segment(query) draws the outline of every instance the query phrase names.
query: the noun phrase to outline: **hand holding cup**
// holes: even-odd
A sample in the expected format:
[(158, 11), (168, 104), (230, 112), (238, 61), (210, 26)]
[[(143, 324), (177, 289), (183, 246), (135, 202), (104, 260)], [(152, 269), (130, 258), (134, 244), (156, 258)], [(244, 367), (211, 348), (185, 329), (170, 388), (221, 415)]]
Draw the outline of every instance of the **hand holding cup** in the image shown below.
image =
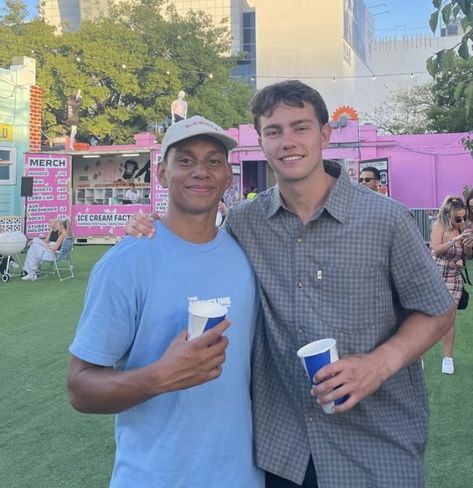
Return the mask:
[[(312, 385), (313, 386), (317, 385), (315, 377), (318, 371), (328, 364), (329, 364), (339, 360), (336, 344), (336, 340), (332, 338), (328, 338), (309, 343), (298, 350), (297, 355), (300, 358)], [(327, 403), (322, 403), (322, 407), (325, 413), (330, 414), (334, 413), (334, 406), (345, 402), (348, 397), (345, 396), (334, 401), (331, 401)]]

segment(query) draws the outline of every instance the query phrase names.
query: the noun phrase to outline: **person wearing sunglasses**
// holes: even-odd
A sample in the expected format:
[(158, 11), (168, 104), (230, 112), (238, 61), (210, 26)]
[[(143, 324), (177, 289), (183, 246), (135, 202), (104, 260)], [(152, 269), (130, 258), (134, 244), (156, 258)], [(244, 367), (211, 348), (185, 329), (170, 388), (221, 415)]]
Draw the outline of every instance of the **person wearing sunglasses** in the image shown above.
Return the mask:
[(381, 175), (379, 170), (375, 167), (370, 166), (362, 169), (359, 179), (359, 183), (374, 191), (378, 192), (380, 183)]
[[(472, 258), (472, 239), (470, 230), (464, 230), (467, 217), (467, 208), (460, 197), (448, 196), (444, 201), (439, 211), (438, 219), (432, 226), (430, 247), (434, 259), (441, 273), (447, 287), (457, 306), (461, 296), (463, 287), (463, 280), (460, 270), (465, 266), (464, 257)], [(443, 339), (443, 358), (441, 370), (443, 374), (454, 374), (453, 352), (455, 333), (455, 315), (453, 315), (451, 326)]]

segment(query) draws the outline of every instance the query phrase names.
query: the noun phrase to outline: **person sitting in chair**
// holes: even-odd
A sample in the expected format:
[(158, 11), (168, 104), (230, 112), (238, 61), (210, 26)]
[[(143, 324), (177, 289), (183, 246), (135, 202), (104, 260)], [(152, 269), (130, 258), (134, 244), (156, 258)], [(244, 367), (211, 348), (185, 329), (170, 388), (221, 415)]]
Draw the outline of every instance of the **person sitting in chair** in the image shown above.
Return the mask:
[(28, 251), (25, 259), (24, 268), (25, 276), (22, 277), (22, 280), (28, 280), (33, 281), (35, 280), (39, 265), (41, 261), (53, 261), (54, 258), (53, 253), (59, 251), (64, 240), (70, 236), (70, 222), (67, 220), (60, 220), (57, 225), (57, 229), (59, 233), (56, 242), (45, 242), (35, 238)]
[(140, 196), (136, 188), (134, 183), (130, 183), (129, 186), (128, 190), (125, 192), (122, 203), (125, 204), (138, 204), (140, 200)]

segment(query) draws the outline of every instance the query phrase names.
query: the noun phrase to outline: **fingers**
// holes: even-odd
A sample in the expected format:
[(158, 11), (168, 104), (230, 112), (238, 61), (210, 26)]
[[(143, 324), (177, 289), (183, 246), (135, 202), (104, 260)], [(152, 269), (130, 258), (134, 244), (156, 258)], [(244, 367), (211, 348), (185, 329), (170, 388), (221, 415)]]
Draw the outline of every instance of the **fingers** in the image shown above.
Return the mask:
[(148, 217), (142, 213), (137, 213), (132, 216), (128, 221), (125, 226), (125, 233), (128, 235), (139, 238), (143, 236), (151, 237), (155, 234), (155, 229), (153, 224), (160, 216), (155, 212)]
[(209, 347), (222, 340), (228, 344), (228, 340), (226, 337), (222, 337), (223, 333), (227, 330), (231, 323), (231, 320), (225, 319), (201, 335), (193, 339), (192, 342), (194, 342), (198, 345), (201, 345), (205, 347)]

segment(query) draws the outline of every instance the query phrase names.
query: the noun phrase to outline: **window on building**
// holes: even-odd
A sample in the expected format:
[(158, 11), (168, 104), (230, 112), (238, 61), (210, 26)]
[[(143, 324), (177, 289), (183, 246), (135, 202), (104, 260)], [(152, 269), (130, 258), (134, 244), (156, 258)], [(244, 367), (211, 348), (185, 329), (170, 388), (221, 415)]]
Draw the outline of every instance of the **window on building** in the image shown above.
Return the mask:
[(15, 184), (16, 180), (16, 169), (17, 163), (16, 148), (12, 148), (0, 147), (0, 185), (11, 185)]
[(256, 57), (256, 42), (255, 19), (255, 12), (244, 12), (243, 15), (243, 41), (242, 45), (243, 51), (247, 53), (248, 58), (250, 61), (254, 61)]
[(238, 63), (232, 71), (232, 76), (246, 80), (254, 88), (256, 85), (256, 42), (255, 19), (255, 11), (251, 12), (244, 12), (242, 19), (242, 39), (241, 50), (245, 53), (245, 58), (238, 61)]

